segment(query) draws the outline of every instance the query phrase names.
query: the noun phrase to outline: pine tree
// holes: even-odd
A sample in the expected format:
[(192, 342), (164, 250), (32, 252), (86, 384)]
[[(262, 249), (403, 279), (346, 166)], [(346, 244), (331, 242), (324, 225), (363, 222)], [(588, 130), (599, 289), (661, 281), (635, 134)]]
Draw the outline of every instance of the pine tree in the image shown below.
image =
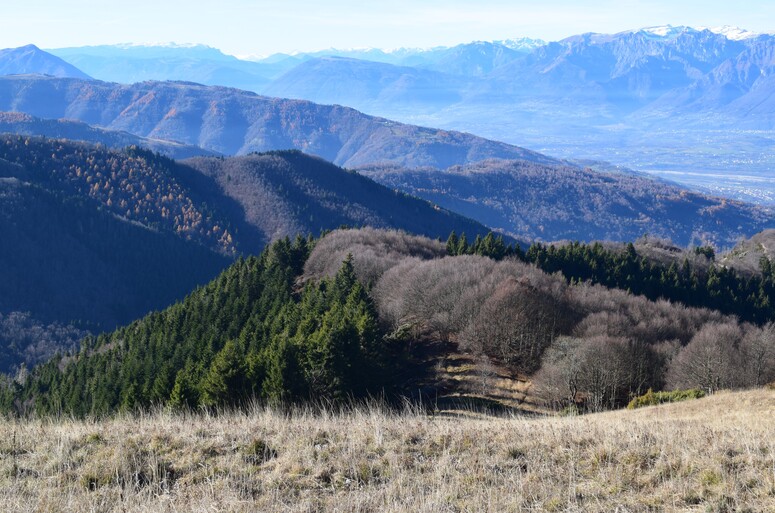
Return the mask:
[(452, 256), (457, 255), (459, 241), (455, 231), (452, 231), (449, 236), (446, 243), (446, 251), (447, 255)]
[(465, 233), (462, 233), (459, 238), (457, 247), (455, 255), (464, 255), (469, 253), (469, 247)]
[(199, 402), (199, 394), (194, 384), (194, 379), (190, 368), (187, 364), (185, 368), (178, 371), (172, 391), (171, 391), (169, 403), (172, 408), (193, 408), (197, 406)]
[(214, 406), (238, 404), (245, 399), (246, 381), (246, 372), (244, 356), (234, 341), (229, 340), (215, 358), (212, 363), (200, 386), (201, 397), (200, 401), (202, 405), (210, 407)]

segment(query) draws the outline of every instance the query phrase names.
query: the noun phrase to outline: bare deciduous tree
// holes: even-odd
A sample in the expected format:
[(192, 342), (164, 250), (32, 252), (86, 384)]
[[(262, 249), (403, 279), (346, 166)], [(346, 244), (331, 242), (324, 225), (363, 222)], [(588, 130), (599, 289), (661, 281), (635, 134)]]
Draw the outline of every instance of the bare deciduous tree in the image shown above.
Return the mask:
[(744, 364), (744, 372), (745, 386), (760, 387), (775, 380), (775, 324), (769, 323), (761, 328), (749, 328), (745, 335), (740, 343), (741, 360)]
[(735, 321), (725, 323), (710, 323), (703, 326), (692, 339), (690, 343), (682, 349), (672, 362), (668, 374), (668, 385), (674, 389), (699, 387), (711, 394), (723, 388), (735, 387), (740, 384), (740, 372), (742, 365), (740, 359), (740, 354), (737, 347), (742, 337), (742, 331)]

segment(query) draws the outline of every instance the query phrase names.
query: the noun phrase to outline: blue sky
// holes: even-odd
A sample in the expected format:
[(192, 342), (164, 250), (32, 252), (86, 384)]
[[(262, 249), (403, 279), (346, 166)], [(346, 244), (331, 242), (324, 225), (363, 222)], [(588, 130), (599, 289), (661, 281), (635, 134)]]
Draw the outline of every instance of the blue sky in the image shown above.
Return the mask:
[(706, 0), (528, 0), (392, 0), (388, 2), (364, 0), (289, 0), (283, 1), (241, 0), (135, 0), (118, 2), (113, 0), (24, 0), (3, 5), (4, 26), (0, 34), (0, 47), (13, 47), (31, 43), (46, 48), (94, 44), (171, 42), (208, 44), (235, 55), (263, 55), (283, 51), (375, 47), (386, 48), (449, 45), (477, 40), (494, 40), (525, 36), (553, 40), (584, 32), (615, 32), (640, 27), (666, 24), (700, 26), (735, 25), (759, 32), (775, 32), (775, 3), (771, 0), (730, 1)]

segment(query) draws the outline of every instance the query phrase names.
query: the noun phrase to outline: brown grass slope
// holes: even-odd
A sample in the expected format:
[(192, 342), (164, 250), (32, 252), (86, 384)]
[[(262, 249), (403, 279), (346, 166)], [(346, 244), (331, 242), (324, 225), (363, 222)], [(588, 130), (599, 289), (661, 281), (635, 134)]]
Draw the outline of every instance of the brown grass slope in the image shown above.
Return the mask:
[(577, 417), (504, 418), (429, 417), (416, 412), (387, 413), (377, 408), (364, 408), (337, 414), (300, 412), (290, 415), (260, 408), (249, 413), (212, 416), (159, 413), (95, 421), (53, 419), (0, 421), (0, 502), (8, 512), (57, 511), (123, 511), (140, 512), (189, 511), (423, 511), (775, 511), (775, 390), (722, 393), (697, 401)]
[(723, 254), (720, 259), (722, 264), (733, 268), (745, 274), (752, 274), (760, 272), (760, 261), (762, 257), (766, 257), (772, 260), (775, 247), (775, 229), (767, 229), (747, 239), (740, 240), (730, 251)]

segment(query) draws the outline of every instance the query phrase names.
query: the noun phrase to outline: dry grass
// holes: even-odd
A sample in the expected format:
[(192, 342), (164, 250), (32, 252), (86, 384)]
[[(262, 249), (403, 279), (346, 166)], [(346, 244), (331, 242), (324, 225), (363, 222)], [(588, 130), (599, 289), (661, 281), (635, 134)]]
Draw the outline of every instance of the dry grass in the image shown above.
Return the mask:
[(133, 511), (278, 511), (301, 512), (326, 511), (607, 511), (775, 511), (775, 390), (760, 390), (740, 393), (724, 393), (696, 401), (579, 417), (521, 418), (428, 417), (418, 413), (392, 414), (366, 409), (345, 414), (295, 414), (292, 418), (274, 411), (260, 410), (247, 414), (181, 416), (163, 413), (93, 422), (65, 420), (0, 421), (0, 503), (5, 511)]

